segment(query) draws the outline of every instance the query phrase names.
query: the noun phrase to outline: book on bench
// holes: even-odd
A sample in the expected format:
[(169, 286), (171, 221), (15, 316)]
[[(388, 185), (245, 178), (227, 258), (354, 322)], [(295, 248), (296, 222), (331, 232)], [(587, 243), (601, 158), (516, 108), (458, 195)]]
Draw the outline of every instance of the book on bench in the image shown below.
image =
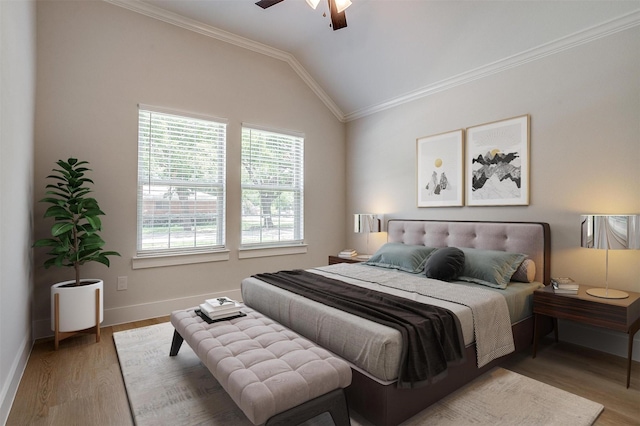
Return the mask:
[(234, 300), (227, 297), (220, 297), (222, 298), (208, 299), (200, 305), (200, 310), (208, 317), (212, 319), (217, 319), (239, 315), (242, 304), (241, 304)]

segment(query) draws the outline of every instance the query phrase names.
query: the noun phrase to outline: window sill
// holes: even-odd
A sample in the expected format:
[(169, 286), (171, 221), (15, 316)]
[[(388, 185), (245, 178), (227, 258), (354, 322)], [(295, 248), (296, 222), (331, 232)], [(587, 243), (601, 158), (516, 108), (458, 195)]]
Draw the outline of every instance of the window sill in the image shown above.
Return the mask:
[(263, 257), (286, 255), (301, 254), (307, 253), (307, 244), (296, 244), (298, 245), (286, 246), (256, 247), (257, 248), (240, 248), (238, 251), (238, 259), (245, 259)]
[(228, 249), (222, 251), (199, 253), (178, 254), (166, 255), (144, 256), (132, 257), (132, 269), (140, 269), (171, 266), (192, 264), (222, 261), (226, 261), (230, 258)]

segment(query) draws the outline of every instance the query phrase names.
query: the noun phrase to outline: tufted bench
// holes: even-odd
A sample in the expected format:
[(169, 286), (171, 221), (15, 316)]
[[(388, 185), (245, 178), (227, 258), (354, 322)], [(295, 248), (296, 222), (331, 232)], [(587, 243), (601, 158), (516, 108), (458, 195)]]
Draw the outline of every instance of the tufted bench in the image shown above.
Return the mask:
[(256, 311), (246, 307), (241, 309), (246, 316), (209, 324), (197, 315), (193, 309), (176, 311), (171, 314), (171, 322), (175, 329), (169, 356), (176, 356), (183, 341), (187, 342), (200, 359), (253, 424), (280, 425), (297, 424), (326, 412), (330, 413), (336, 425), (350, 425), (349, 416), (343, 389), (351, 383), (351, 370), (348, 364), (327, 351)]

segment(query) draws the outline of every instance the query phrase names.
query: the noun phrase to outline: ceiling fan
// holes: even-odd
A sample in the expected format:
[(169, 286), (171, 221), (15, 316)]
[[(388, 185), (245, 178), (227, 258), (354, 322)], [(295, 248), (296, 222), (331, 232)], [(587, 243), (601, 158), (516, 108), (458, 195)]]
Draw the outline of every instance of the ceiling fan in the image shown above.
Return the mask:
[[(351, 0), (327, 0), (329, 5), (331, 20), (331, 26), (334, 31), (347, 27), (345, 9), (351, 5)], [(268, 8), (283, 1), (284, 0), (260, 0), (254, 3), (264, 9)], [(309, 5), (315, 10), (320, 0), (306, 0)]]

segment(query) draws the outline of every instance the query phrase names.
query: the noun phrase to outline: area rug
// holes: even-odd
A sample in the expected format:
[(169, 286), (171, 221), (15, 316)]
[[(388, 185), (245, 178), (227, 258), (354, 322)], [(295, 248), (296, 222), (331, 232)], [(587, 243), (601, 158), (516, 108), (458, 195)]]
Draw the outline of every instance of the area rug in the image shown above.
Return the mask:
[[(115, 344), (134, 421), (138, 425), (201, 425), (224, 426), (231, 425), (248, 426), (252, 425), (185, 342), (176, 357), (169, 357), (173, 328), (169, 322), (151, 326), (114, 333)], [(407, 425), (454, 426), (467, 425), (558, 425), (587, 426), (593, 424), (604, 407), (600, 404), (501, 368), (495, 368), (402, 424)], [(326, 414), (304, 424), (308, 426), (332, 425), (331, 417)], [(368, 422), (352, 412), (352, 426), (369, 426)]]

